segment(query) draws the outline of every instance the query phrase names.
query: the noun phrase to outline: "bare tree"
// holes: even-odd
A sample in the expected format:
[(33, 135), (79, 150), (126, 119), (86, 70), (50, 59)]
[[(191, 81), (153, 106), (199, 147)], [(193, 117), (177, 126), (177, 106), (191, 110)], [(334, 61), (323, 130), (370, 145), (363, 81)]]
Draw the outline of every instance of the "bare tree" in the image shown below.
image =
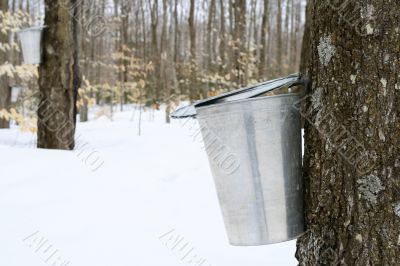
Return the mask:
[(236, 0), (234, 3), (234, 14), (235, 18), (234, 39), (235, 46), (234, 53), (234, 68), (236, 72), (235, 77), (236, 75), (236, 82), (238, 86), (247, 83), (244, 79), (244, 66), (241, 62), (241, 56), (245, 53), (246, 35), (246, 0)]
[(196, 85), (196, 78), (197, 80), (196, 73), (197, 62), (196, 53), (196, 39), (195, 18), (195, 0), (190, 0), (190, 4), (188, 22), (189, 29), (190, 43), (190, 68), (191, 82), (192, 86), (190, 88), (190, 99), (193, 100), (197, 97), (196, 95), (196, 91), (194, 87), (192, 87)]
[(220, 36), (219, 51), (219, 55), (221, 59), (220, 67), (219, 71), (222, 72), (224, 71), (226, 62), (226, 34), (225, 19), (225, 15), (224, 0), (220, 0)]
[(78, 89), (80, 85), (79, 52), (78, 32), (79, 28), (76, 18), (78, 13), (78, 6), (74, 5), (76, 0), (64, 1), (66, 0), (45, 0), (46, 12), (45, 19), (45, 23), (49, 27), (44, 31), (43, 42), (43, 61), (39, 68), (39, 72), (40, 102), (38, 112), (38, 148), (63, 149), (69, 150), (74, 148), (75, 143), (74, 139), (77, 109), (76, 104)]
[(212, 61), (213, 53), (212, 54), (213, 49), (212, 45), (213, 27), (213, 21), (215, 14), (216, 5), (216, 1), (214, 0), (210, 0), (210, 4), (209, 9), (207, 27), (207, 43), (206, 45), (207, 49), (206, 54), (207, 52), (207, 69), (210, 69)]
[[(4, 74), (0, 76), (0, 110), (5, 109), (7, 110), (10, 106), (10, 102), (11, 98), (10, 89), (8, 82), (8, 79), (6, 74)], [(8, 58), (7, 57), (7, 52), (3, 51), (0, 48), (0, 65), (1, 65), (7, 62)], [(8, 43), (8, 34), (1, 31), (0, 32), (0, 44), (4, 44)], [(4, 12), (8, 12), (8, 1), (1, 1), (0, 6), (0, 11)], [(10, 125), (8, 120), (0, 118), (0, 128), (9, 128)]]
[(266, 59), (267, 45), (268, 47), (267, 41), (268, 31), (269, 1), (270, 0), (264, 0), (264, 4), (262, 20), (261, 29), (261, 44), (259, 48), (260, 52), (259, 75), (260, 78), (264, 78), (266, 75), (266, 67), (267, 69), (266, 63)]
[(277, 50), (276, 57), (276, 62), (275, 66), (277, 71), (280, 73), (282, 70), (282, 24), (282, 0), (278, 0), (278, 10), (276, 20), (277, 27), (276, 30), (276, 46)]

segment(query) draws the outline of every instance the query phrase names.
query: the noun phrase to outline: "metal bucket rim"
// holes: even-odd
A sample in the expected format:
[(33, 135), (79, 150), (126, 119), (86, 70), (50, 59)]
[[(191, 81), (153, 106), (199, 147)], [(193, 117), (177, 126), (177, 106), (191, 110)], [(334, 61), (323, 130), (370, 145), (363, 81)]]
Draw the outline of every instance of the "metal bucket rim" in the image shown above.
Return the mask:
[(232, 105), (234, 104), (247, 102), (252, 101), (258, 101), (275, 98), (292, 97), (296, 97), (301, 96), (301, 93), (287, 93), (283, 94), (268, 96), (264, 96), (251, 98), (238, 100), (229, 102), (226, 102), (208, 105), (197, 107), (196, 106), (196, 110), (204, 110), (210, 108), (215, 108), (221, 106)]
[(42, 31), (43, 29), (49, 27), (45, 25), (43, 26), (36, 26), (23, 29), (22, 29), (16, 32), (18, 33), (18, 34), (27, 32), (32, 31)]

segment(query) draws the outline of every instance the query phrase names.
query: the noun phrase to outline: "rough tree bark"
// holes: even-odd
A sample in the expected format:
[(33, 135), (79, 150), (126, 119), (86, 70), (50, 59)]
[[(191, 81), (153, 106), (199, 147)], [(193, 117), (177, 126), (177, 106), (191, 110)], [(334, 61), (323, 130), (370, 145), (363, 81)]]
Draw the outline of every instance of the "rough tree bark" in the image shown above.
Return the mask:
[(399, 77), (400, 61), (400, 36), (399, 31), (400, 11), (400, 2), (394, 0), (342, 1), (340, 5), (330, 1), (310, 0), (308, 16), (310, 31), (308, 41), (302, 45), (310, 46), (307, 68), (313, 83), (310, 97), (306, 98), (302, 111), (308, 121), (305, 126), (305, 151), (304, 166), (306, 219), (307, 231), (298, 241), (297, 257), (301, 265), (399, 265), (400, 251), (400, 106), (400, 81)]
[(79, 28), (76, 18), (79, 5), (75, 5), (77, 0), (45, 0), (45, 24), (49, 27), (44, 31), (43, 40), (43, 61), (39, 68), (39, 78), (40, 100), (38, 111), (38, 148), (57, 149), (63, 149), (70, 150), (74, 148), (74, 140), (76, 120), (76, 107), (77, 91), (80, 85), (79, 54), (78, 30)]
[[(9, 109), (10, 105), (10, 96), (11, 98), (10, 91), (10, 87), (9, 87), (7, 75), (4, 75), (0, 76), (0, 110), (5, 109)], [(0, 65), (4, 64), (7, 60), (7, 52), (1, 51), (0, 49)], [(0, 10), (4, 12), (8, 12), (8, 1), (7, 1), (2, 0), (0, 4)], [(5, 44), (8, 43), (8, 34), (5, 34), (0, 31), (0, 45), (1, 43)], [(9, 128), (10, 125), (8, 120), (2, 119), (0, 119), (0, 128)]]

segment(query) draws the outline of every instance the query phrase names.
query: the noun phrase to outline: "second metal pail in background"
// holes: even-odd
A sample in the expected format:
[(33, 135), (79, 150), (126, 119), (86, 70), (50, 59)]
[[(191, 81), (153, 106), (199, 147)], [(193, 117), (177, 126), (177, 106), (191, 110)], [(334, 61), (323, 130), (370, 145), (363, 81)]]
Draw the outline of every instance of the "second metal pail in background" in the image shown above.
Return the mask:
[(18, 32), (18, 34), (21, 44), (24, 62), (26, 64), (40, 64), (41, 62), (41, 51), (42, 32), (45, 27), (46, 26), (37, 26), (39, 27), (34, 27), (25, 29)]

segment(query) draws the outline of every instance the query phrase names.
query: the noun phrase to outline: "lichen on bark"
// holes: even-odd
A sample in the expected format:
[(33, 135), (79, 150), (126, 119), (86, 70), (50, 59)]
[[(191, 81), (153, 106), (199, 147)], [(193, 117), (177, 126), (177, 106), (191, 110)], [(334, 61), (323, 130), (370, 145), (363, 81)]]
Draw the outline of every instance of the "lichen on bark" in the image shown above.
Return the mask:
[(371, 205), (376, 205), (378, 196), (381, 191), (385, 189), (385, 188), (382, 184), (381, 180), (375, 175), (371, 174), (366, 176), (361, 177), (357, 180), (358, 188), (360, 192), (362, 197)]

